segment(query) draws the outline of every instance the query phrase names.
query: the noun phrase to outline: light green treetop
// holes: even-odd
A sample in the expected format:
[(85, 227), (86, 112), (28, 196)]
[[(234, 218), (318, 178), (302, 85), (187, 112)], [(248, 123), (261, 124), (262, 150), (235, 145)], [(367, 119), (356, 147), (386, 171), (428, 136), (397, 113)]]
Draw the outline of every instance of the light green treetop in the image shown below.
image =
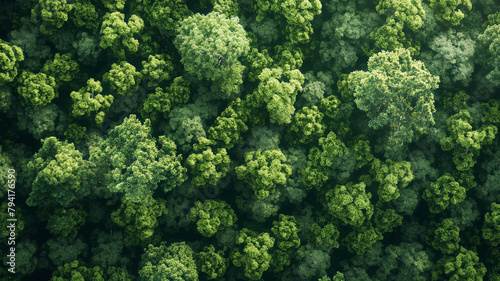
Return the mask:
[(369, 118), (369, 126), (376, 129), (382, 127), (389, 126), (391, 133), (389, 140), (391, 144), (398, 145), (410, 142), (416, 138), (418, 134), (426, 133), (431, 126), (435, 124), (433, 115), (435, 111), (433, 90), (438, 88), (439, 77), (433, 76), (428, 72), (423, 63), (412, 59), (408, 50), (398, 49), (393, 52), (383, 51), (371, 57), (368, 62), (368, 71), (355, 71), (350, 74), (348, 80), (349, 85), (354, 93), (356, 103), (359, 109), (366, 111)]
[(16, 76), (17, 76), (19, 63), (24, 60), (23, 52), (21, 48), (17, 46), (8, 44), (8, 43), (0, 39), (0, 86), (1, 86), (13, 81)]
[(239, 57), (246, 56), (250, 49), (245, 30), (241, 26), (237, 17), (233, 17), (229, 18), (225, 15), (217, 12), (212, 12), (206, 15), (196, 14), (182, 21), (178, 30), (178, 34), (173, 42), (181, 55), (181, 60), (186, 71), (191, 74), (195, 75), (200, 79), (206, 79), (214, 81), (224, 89), (228, 90), (222, 97), (228, 96), (237, 91), (236, 87), (242, 83), (242, 77), (243, 65), (238, 61)]

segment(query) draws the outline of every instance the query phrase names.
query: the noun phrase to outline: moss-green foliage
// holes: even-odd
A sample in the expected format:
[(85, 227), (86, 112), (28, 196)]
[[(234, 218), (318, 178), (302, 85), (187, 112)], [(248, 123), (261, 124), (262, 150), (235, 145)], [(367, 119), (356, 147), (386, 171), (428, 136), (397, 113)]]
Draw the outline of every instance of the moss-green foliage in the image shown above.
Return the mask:
[(269, 268), (272, 257), (268, 251), (274, 246), (275, 238), (271, 237), (268, 233), (261, 233), (259, 234), (243, 227), (236, 239), (236, 247), (231, 254), (231, 259), (234, 266), (239, 267), (243, 267), (244, 276), (251, 280), (259, 280), (264, 272), (268, 270)]
[(145, 200), (140, 203), (136, 203), (129, 200), (123, 199), (120, 208), (111, 214), (112, 221), (120, 226), (125, 228), (125, 238), (124, 240), (127, 245), (139, 245), (144, 241), (149, 242), (156, 238), (154, 236), (155, 229), (158, 225), (158, 217), (159, 217), (167, 212), (164, 200), (160, 199), (149, 199)]
[(464, 200), (466, 196), (466, 192), (465, 188), (458, 183), (450, 174), (444, 174), (435, 182), (431, 183), (425, 190), (422, 197), (428, 202), (429, 208), (432, 213), (438, 213), (443, 211), (451, 205), (457, 204)]
[(164, 241), (157, 247), (150, 244), (142, 256), (140, 266), (139, 274), (140, 280), (161, 280), (184, 281), (198, 281), (197, 267), (194, 258), (194, 253), (192, 249), (183, 242), (179, 243), (173, 243), (168, 246)]
[(212, 12), (206, 15), (196, 14), (187, 18), (181, 22), (175, 41), (175, 46), (180, 52), (185, 70), (201, 79), (206, 79), (214, 81), (222, 86), (223, 92), (221, 97), (229, 96), (237, 90), (237, 86), (242, 83), (242, 72), (244, 68), (240, 62), (238, 57), (245, 56), (249, 50), (249, 42), (246, 36), (246, 32), (240, 24), (238, 18), (234, 17), (229, 18), (225, 15), (217, 12)]
[(136, 203), (148, 200), (154, 190), (158, 187), (158, 183), (162, 180), (167, 180), (168, 184), (164, 191), (168, 191), (184, 182), (186, 169), (180, 164), (181, 156), (176, 155), (176, 145), (164, 136), (160, 136), (158, 140), (151, 136), (151, 124), (148, 118), (143, 124), (134, 114), (124, 120), (122, 124), (112, 129), (106, 139), (99, 142), (96, 146), (91, 148), (90, 159), (104, 170), (104, 180), (110, 192), (124, 192), (127, 199)]
[(35, 155), (34, 159), (28, 163), (28, 174), (29, 182), (32, 183), (32, 190), (26, 204), (30, 206), (68, 206), (73, 202), (82, 198), (90, 193), (89, 187), (83, 182), (83, 178), (86, 171), (86, 162), (84, 161), (80, 152), (76, 150), (73, 144), (66, 141), (63, 142), (54, 137), (43, 139), (41, 148)]
[(25, 107), (30, 108), (34, 108), (43, 106), (49, 104), (52, 100), (58, 96), (57, 85), (54, 77), (42, 73), (22, 72), (18, 77), (19, 85), (17, 89), (20, 96), (21, 102)]
[(196, 254), (196, 262), (198, 270), (206, 274), (206, 275), (209, 280), (213, 280), (222, 277), (225, 273), (229, 264), (229, 260), (223, 256), (223, 251), (215, 251), (213, 244), (208, 246), (204, 247), (203, 251)]
[(276, 185), (280, 184), (282, 185), (286, 183), (287, 178), (291, 173), (291, 167), (284, 163), (286, 160), (286, 156), (279, 150), (264, 150), (266, 151), (256, 150), (257, 151), (252, 151), (245, 154), (245, 165), (239, 166), (235, 168), (238, 178), (247, 183), (254, 191), (257, 198), (261, 199), (265, 198), (275, 191)]
[(86, 212), (80, 209), (70, 208), (72, 209), (59, 209), (55, 210), (54, 214), (50, 216), (47, 225), (47, 229), (54, 235), (60, 235), (64, 237), (71, 236), (69, 237), (74, 237), (78, 234), (78, 229), (84, 225), (87, 214)]
[(132, 15), (125, 23), (125, 15), (117, 11), (104, 14), (103, 20), (100, 31), (101, 36), (100, 47), (104, 49), (109, 48), (112, 50), (113, 54), (119, 58), (125, 58), (127, 52), (134, 53), (138, 51), (139, 45), (139, 40), (134, 37), (137, 34), (143, 29), (144, 25), (143, 19), (136, 15)]
[(218, 231), (231, 226), (236, 223), (237, 219), (236, 215), (230, 205), (223, 201), (213, 200), (207, 200), (203, 202), (196, 201), (194, 207), (190, 211), (188, 218), (191, 221), (195, 221), (197, 225), (197, 229), (199, 233), (206, 237), (210, 237), (216, 234)]
[(2, 40), (0, 40), (0, 60), (2, 64), (2, 68), (0, 74), (0, 85), (4, 85), (8, 83), (13, 81), (17, 75), (19, 63), (24, 60), (23, 50), (17, 46), (13, 46)]
[(389, 140), (392, 145), (401, 145), (412, 141), (420, 134), (428, 132), (431, 126), (435, 124), (433, 115), (435, 111), (433, 90), (438, 87), (439, 78), (429, 73), (422, 62), (412, 59), (408, 50), (399, 48), (392, 52), (380, 52), (371, 57), (368, 63), (368, 72), (362, 71), (352, 72), (349, 76), (348, 83), (355, 96), (355, 101), (359, 109), (365, 111), (370, 119), (369, 126), (376, 129), (388, 126), (391, 132)]
[(484, 220), (484, 224), (482, 230), (482, 236), (487, 242), (493, 246), (497, 246), (500, 242), (500, 204), (492, 203), (491, 206), (491, 211), (485, 214)]

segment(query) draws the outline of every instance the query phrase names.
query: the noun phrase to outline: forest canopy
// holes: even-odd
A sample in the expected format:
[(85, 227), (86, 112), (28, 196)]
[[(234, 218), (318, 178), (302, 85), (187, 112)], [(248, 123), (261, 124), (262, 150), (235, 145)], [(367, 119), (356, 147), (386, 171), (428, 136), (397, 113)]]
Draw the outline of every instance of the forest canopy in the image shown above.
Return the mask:
[(479, 0), (355, 0), (15, 0), (0, 2), (0, 196), (2, 231), (0, 280), (81, 281), (85, 280), (147, 281), (263, 280), (282, 281), (500, 280), (500, 155), (498, 129), (500, 122), (500, 14), (499, 1)]

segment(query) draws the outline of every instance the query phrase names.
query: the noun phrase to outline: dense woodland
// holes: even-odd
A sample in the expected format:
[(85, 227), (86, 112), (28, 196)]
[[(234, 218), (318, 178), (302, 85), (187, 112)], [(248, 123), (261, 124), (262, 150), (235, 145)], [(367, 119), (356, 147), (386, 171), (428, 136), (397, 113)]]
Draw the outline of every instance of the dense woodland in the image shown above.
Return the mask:
[[(500, 119), (500, 2), (493, 0), (31, 0), (0, 1), (0, 179), (2, 280), (98, 281), (103, 280), (173, 281), (238, 280), (301, 281), (500, 280), (500, 156), (498, 130)], [(5, 226), (10, 213), (15, 213), (15, 274), (8, 271), (11, 229)]]

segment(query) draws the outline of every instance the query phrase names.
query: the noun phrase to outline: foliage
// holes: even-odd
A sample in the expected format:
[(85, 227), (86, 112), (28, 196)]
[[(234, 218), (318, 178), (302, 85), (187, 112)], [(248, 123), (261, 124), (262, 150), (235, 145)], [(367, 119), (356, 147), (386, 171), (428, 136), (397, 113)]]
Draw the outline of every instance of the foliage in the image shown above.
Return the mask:
[[(302, 90), (302, 85), (304, 82), (304, 77), (299, 70), (287, 71), (283, 72), (282, 68), (264, 68), (258, 78), (260, 81), (259, 85), (252, 95), (247, 98), (249, 104), (255, 107), (259, 107), (265, 104), (269, 113), (270, 121), (279, 125), (282, 124), (287, 124), (291, 122), (291, 117), (295, 110), (293, 106), (298, 92)], [(280, 78), (287, 78), (289, 82), (279, 81)]]
[(162, 242), (157, 248), (150, 244), (142, 256), (140, 265), (139, 276), (139, 280), (161, 280), (184, 281), (198, 281), (197, 267), (194, 258), (194, 253), (192, 249), (183, 242), (170, 244), (168, 248), (166, 243)]
[(283, 185), (286, 183), (287, 177), (291, 175), (291, 167), (284, 163), (286, 160), (286, 156), (279, 150), (267, 150), (263, 151), (259, 149), (259, 150), (249, 152), (245, 154), (245, 165), (236, 167), (235, 170), (239, 179), (247, 183), (254, 191), (257, 198), (262, 199), (267, 197), (275, 191), (276, 185)]
[(220, 250), (215, 253), (215, 249), (213, 245), (208, 246), (204, 247), (203, 251), (196, 254), (196, 260), (197, 268), (202, 272), (206, 274), (209, 280), (212, 280), (223, 277), (225, 273), (228, 265), (228, 259), (223, 257), (223, 251)]
[(68, 4), (66, 0), (39, 0), (37, 5), (31, 10), (31, 20), (34, 22), (41, 22), (40, 29), (42, 33), (50, 35), (54, 33), (57, 29), (61, 28), (68, 19), (68, 14), (74, 6), (72, 4)]
[(316, 247), (320, 249), (325, 252), (330, 252), (334, 248), (338, 248), (339, 244), (338, 240), (340, 235), (340, 233), (336, 226), (330, 223), (322, 227), (316, 223), (315, 223), (310, 226), (311, 235), (311, 239)]
[(47, 229), (54, 235), (61, 235), (64, 237), (70, 236), (71, 237), (76, 237), (78, 229), (84, 225), (87, 214), (86, 212), (80, 209), (71, 208), (69, 209), (56, 209), (53, 215), (50, 215), (48, 221), (47, 225)]
[(236, 239), (237, 248), (233, 250), (230, 257), (233, 264), (237, 267), (243, 267), (244, 275), (247, 278), (251, 280), (260, 280), (263, 273), (269, 268), (272, 257), (269, 253), (269, 251), (274, 245), (275, 238), (270, 237), (269, 233), (262, 233), (258, 234), (243, 227)]
[(125, 240), (126, 245), (138, 245), (145, 241), (150, 241), (154, 238), (153, 235), (158, 224), (158, 217), (166, 213), (165, 202), (162, 198), (157, 199), (147, 199), (139, 203), (134, 202), (126, 199), (122, 199), (120, 208), (111, 214), (111, 220), (120, 226), (125, 228)]
[(443, 254), (450, 255), (456, 253), (459, 249), (460, 236), (459, 235), (459, 227), (455, 225), (451, 219), (445, 219), (434, 229), (433, 233), (430, 233), (429, 240), (433, 248), (443, 253)]
[(374, 129), (389, 126), (391, 133), (388, 141), (394, 145), (401, 145), (412, 141), (420, 134), (428, 132), (431, 126), (435, 124), (433, 115), (435, 111), (433, 90), (438, 87), (439, 77), (433, 76), (428, 72), (423, 63), (412, 59), (408, 50), (402, 49), (397, 49), (393, 52), (387, 52), (383, 51), (371, 57), (368, 62), (368, 72), (362, 71), (355, 71), (350, 74), (348, 80), (349, 85), (354, 94), (356, 103), (359, 109), (366, 111), (370, 120), (368, 125)]
[(73, 144), (66, 141), (63, 142), (54, 137), (50, 137), (42, 140), (42, 146), (38, 152), (34, 155), (34, 159), (29, 162), (27, 168), (29, 182), (32, 183), (32, 190), (29, 197), (26, 202), (30, 206), (61, 206), (66, 207), (75, 201), (84, 197), (90, 193), (89, 187), (84, 184), (84, 178), (86, 171), (86, 162), (84, 161), (80, 152), (76, 150)]
[(482, 232), (482, 236), (491, 246), (496, 246), (500, 244), (500, 204), (492, 203), (490, 208), (491, 212), (486, 212)]
[(371, 193), (365, 191), (366, 184), (363, 182), (356, 184), (350, 182), (345, 185), (335, 187), (327, 192), (326, 195), (328, 209), (331, 215), (341, 220), (346, 224), (356, 227), (360, 227), (364, 222), (370, 220), (374, 212), (374, 208), (370, 201)]
[(197, 229), (199, 233), (206, 237), (210, 237), (216, 234), (218, 231), (231, 226), (236, 223), (237, 219), (236, 215), (230, 205), (223, 201), (209, 199), (203, 202), (196, 201), (194, 206), (191, 209), (188, 215), (188, 219), (193, 222), (196, 221)]
[(222, 178), (226, 175), (230, 168), (231, 161), (227, 153), (226, 148), (218, 149), (216, 154), (214, 154), (211, 148), (208, 148), (200, 153), (196, 153), (190, 154), (186, 160), (186, 164), (190, 171), (192, 175), (192, 183), (197, 186), (203, 186), (208, 183), (214, 185)]
[(19, 81), (18, 92), (21, 98), (21, 102), (25, 107), (30, 108), (34, 108), (44, 106), (48, 104), (55, 98), (58, 96), (57, 87), (54, 77), (46, 75), (45, 73), (36, 73), (28, 72), (24, 71), (19, 75), (18, 80)]
[(466, 16), (462, 10), (470, 11), (472, 8), (472, 4), (470, 0), (462, 0), (458, 1), (442, 0), (441, 1), (435, 0), (430, 0), (430, 7), (434, 9), (434, 14), (437, 20), (446, 23), (450, 25), (459, 25), (461, 20)]
[(73, 101), (72, 108), (72, 112), (71, 112), (74, 117), (85, 116), (89, 117), (93, 113), (95, 113), (95, 119), (96, 124), (100, 125), (103, 121), (105, 116), (106, 111), (110, 108), (113, 102), (114, 98), (112, 95), (101, 95), (103, 89), (100, 82), (90, 78), (87, 82), (87, 86), (82, 88), (78, 91), (74, 91), (70, 93), (70, 95)]
[(464, 200), (466, 196), (466, 192), (465, 188), (458, 183), (449, 173), (447, 173), (439, 177), (437, 181), (430, 184), (424, 191), (422, 197), (428, 202), (429, 208), (432, 213), (439, 213), (445, 210), (451, 205), (455, 205), (459, 203)]
[(151, 123), (149, 119), (145, 120), (144, 125), (135, 115), (131, 115), (110, 131), (107, 138), (99, 142), (95, 147), (91, 147), (90, 160), (103, 169), (105, 182), (110, 192), (124, 192), (127, 199), (135, 203), (141, 202), (150, 197), (160, 181), (167, 180), (165, 193), (186, 180), (186, 170), (180, 163), (182, 155), (177, 156), (175, 143), (164, 136), (159, 137), (157, 147), (157, 141), (151, 134)]
[(140, 109), (141, 115), (144, 117), (150, 117), (154, 121), (163, 115), (163, 118), (167, 116), (172, 108), (176, 106), (188, 102), (190, 93), (189, 87), (190, 83), (181, 77), (176, 77), (171, 84), (171, 85), (164, 90), (159, 87), (156, 88), (154, 93), (149, 94), (143, 103)]
[(140, 82), (142, 78), (142, 74), (136, 70), (134, 66), (129, 63), (125, 61), (121, 61), (120, 64), (112, 63), (111, 70), (103, 75), (103, 81), (109, 84), (111, 88), (116, 94), (121, 95), (132, 95), (132, 93), (138, 89)]
[(437, 267), (432, 273), (432, 280), (443, 280), (443, 278), (449, 278), (452, 280), (482, 280), (487, 271), (483, 263), (480, 262), (476, 252), (470, 250), (466, 250), (464, 247), (460, 247), (458, 254), (454, 255), (447, 259), (443, 260), (439, 260), (437, 263)]
[(131, 15), (127, 22), (124, 21), (125, 15), (117, 11), (114, 12), (104, 14), (103, 20), (100, 31), (101, 36), (100, 47), (104, 49), (110, 48), (115, 56), (119, 58), (124, 59), (127, 51), (131, 53), (137, 52), (140, 44), (138, 40), (134, 36), (142, 30), (144, 26), (144, 21), (138, 15)]
[(482, 145), (491, 143), (498, 131), (497, 127), (490, 125), (485, 125), (478, 129), (474, 130), (472, 125), (474, 122), (469, 110), (460, 110), (460, 112), (449, 117), (446, 122), (447, 134), (440, 139), (441, 146), (444, 151), (448, 151), (452, 150), (453, 154), (453, 160), (459, 171), (467, 170), (473, 167), (477, 160), (475, 159), (479, 154)]
[(17, 75), (18, 71), (19, 63), (24, 60), (23, 52), (21, 48), (17, 46), (9, 44), (3, 40), (0, 40), (0, 59), (2, 66), (0, 74), (0, 86), (8, 83), (13, 81)]
[(69, 82), (77, 77), (79, 70), (79, 66), (77, 62), (72, 59), (71, 53), (64, 54), (56, 53), (53, 60), (46, 62), (43, 67), (42, 72), (54, 78), (57, 84), (61, 84), (61, 82)]
[(391, 160), (388, 160), (384, 163), (377, 159), (372, 162), (372, 170), (374, 174), (374, 180), (380, 183), (378, 190), (378, 196), (380, 201), (385, 202), (397, 199), (399, 196), (399, 190), (407, 186), (413, 179), (413, 174), (411, 170), (411, 163), (405, 161), (399, 162), (395, 162)]
[(222, 93), (221, 97), (228, 96), (237, 90), (234, 87), (242, 83), (242, 72), (244, 67), (238, 60), (238, 58), (247, 54), (249, 50), (249, 42), (246, 36), (246, 32), (240, 24), (237, 17), (233, 17), (229, 18), (225, 15), (217, 12), (212, 12), (206, 15), (196, 14), (183, 20), (177, 32), (178, 33), (174, 42), (176, 47), (181, 55), (181, 60), (186, 71), (191, 74), (195, 75), (200, 79), (206, 79), (227, 85), (228, 88), (222, 87), (228, 91)]

